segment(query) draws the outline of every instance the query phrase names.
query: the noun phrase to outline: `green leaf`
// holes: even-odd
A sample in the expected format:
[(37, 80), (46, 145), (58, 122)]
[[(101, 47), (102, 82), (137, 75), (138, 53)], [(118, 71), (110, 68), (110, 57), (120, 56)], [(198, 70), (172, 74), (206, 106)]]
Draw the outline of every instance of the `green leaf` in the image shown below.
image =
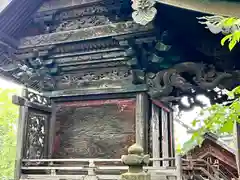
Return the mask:
[(240, 86), (237, 87), (232, 90), (232, 92), (235, 94), (240, 94)]
[(223, 39), (222, 37), (221, 44), (223, 47), (224, 45), (226, 41), (226, 40), (231, 39), (232, 35), (233, 34), (228, 34), (230, 35), (226, 35)]
[(199, 121), (200, 123), (200, 120), (194, 120), (193, 119), (192, 124), (194, 128)]
[(229, 44), (229, 50), (232, 51), (232, 50), (235, 46), (237, 43), (237, 41), (233, 40), (231, 40)]
[(222, 25), (226, 27), (231, 27), (233, 24), (234, 26), (234, 24), (237, 20), (237, 18), (231, 17), (229, 18), (227, 18), (224, 20)]
[[(203, 115), (208, 114), (208, 116), (201, 122), (203, 122), (203, 126), (197, 131), (193, 133), (191, 139), (184, 145), (182, 149), (185, 151), (194, 145), (201, 145), (201, 144), (203, 140), (203, 134), (207, 132), (212, 132), (216, 134), (217, 135), (228, 134), (232, 134), (233, 132), (233, 124), (235, 121), (240, 122), (240, 99), (238, 96), (238, 98), (234, 100), (231, 104), (227, 106), (222, 104), (217, 104), (213, 105), (210, 107), (203, 110), (202, 111), (198, 116), (203, 117)], [(228, 93), (233, 96), (237, 94), (240, 94), (240, 85)], [(194, 125), (199, 121), (195, 120), (191, 123)]]

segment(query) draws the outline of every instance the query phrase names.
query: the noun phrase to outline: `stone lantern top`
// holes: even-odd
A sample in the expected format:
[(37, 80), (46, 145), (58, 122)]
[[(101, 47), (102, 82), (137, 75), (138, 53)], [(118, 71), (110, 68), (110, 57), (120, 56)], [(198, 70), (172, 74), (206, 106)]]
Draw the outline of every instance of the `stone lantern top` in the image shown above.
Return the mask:
[(143, 171), (143, 165), (145, 165), (149, 163), (150, 156), (148, 155), (144, 155), (144, 150), (140, 145), (136, 144), (134, 144), (128, 148), (128, 155), (123, 155), (122, 157), (122, 161), (124, 164), (129, 166), (128, 170), (129, 171), (121, 175), (121, 180), (151, 180), (150, 174), (146, 172)]
[(128, 155), (123, 155), (121, 159), (124, 164), (129, 166), (129, 172), (133, 172), (135, 173), (139, 172), (143, 172), (143, 165), (145, 165), (149, 164), (150, 155), (145, 155), (143, 154), (144, 152), (143, 148), (139, 145), (137, 144), (133, 144), (135, 145), (130, 146), (128, 150)]
[(142, 155), (144, 151), (144, 150), (141, 146), (137, 144), (134, 144), (128, 148), (128, 154), (135, 154)]

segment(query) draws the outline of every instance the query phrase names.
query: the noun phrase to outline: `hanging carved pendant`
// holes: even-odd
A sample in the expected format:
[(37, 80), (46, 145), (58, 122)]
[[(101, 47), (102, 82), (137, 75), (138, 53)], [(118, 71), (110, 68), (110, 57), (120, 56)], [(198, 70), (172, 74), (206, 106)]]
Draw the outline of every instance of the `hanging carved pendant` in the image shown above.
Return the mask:
[(155, 7), (154, 8), (155, 2), (156, 1), (150, 0), (132, 0), (133, 4), (132, 3), (132, 7), (134, 11), (132, 14), (132, 17), (135, 22), (142, 25), (146, 25), (147, 24), (153, 20), (157, 13), (157, 11)]

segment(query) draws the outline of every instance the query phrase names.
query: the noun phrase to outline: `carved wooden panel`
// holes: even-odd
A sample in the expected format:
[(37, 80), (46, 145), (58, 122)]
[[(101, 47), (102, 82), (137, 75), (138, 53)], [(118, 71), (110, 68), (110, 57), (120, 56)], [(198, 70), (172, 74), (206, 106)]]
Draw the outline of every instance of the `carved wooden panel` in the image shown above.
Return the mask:
[(71, 74), (66, 74), (63, 76), (57, 76), (56, 79), (56, 87), (61, 90), (64, 89), (70, 89), (81, 88), (82, 90), (87, 89), (105, 89), (109, 88), (122, 87), (122, 86), (131, 84), (132, 78), (130, 69), (126, 66), (122, 66), (122, 67), (115, 68), (117, 67), (111, 68), (93, 69), (81, 71), (81, 73)]
[(116, 99), (112, 100), (104, 100), (84, 101), (68, 102), (57, 104), (57, 115), (56, 120), (60, 125), (61, 143), (59, 151), (56, 156), (62, 158), (120, 158), (122, 155), (127, 153), (127, 148), (134, 143), (135, 137), (135, 99)]
[[(29, 159), (42, 159), (47, 157), (47, 151), (48, 145), (47, 147), (48, 139), (47, 141), (48, 130), (48, 126), (50, 115), (47, 113), (42, 112), (29, 109), (29, 113), (27, 121), (26, 136), (24, 158)], [(30, 164), (34, 164), (36, 163), (32, 163)]]

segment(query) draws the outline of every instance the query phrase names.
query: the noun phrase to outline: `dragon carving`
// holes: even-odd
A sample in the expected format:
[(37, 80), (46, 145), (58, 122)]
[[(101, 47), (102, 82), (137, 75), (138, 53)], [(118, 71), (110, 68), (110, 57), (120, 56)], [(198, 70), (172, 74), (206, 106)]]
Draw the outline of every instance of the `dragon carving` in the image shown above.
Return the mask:
[(149, 93), (152, 98), (163, 98), (170, 95), (174, 89), (178, 89), (184, 93), (189, 93), (199, 91), (204, 91), (211, 90), (220, 85), (222, 81), (232, 77), (232, 74), (227, 73), (223, 72), (217, 72), (212, 68), (208, 68), (204, 65), (199, 63), (188, 62), (184, 62), (176, 65), (169, 69), (161, 71), (154, 75), (149, 73), (147, 79), (149, 87)]

